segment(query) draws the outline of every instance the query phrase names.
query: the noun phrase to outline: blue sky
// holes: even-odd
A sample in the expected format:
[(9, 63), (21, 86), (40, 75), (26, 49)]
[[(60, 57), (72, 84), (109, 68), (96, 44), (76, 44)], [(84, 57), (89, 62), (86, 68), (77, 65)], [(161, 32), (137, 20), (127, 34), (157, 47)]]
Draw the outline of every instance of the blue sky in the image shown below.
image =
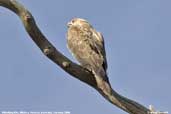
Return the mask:
[[(32, 14), (41, 30), (55, 46), (58, 49), (65, 55), (74, 61), (76, 61), (69, 52), (66, 46), (66, 36), (65, 36), (67, 29), (66, 23), (74, 17), (79, 17), (87, 19), (97, 30), (103, 33), (105, 41), (108, 63), (108, 73), (112, 86), (117, 92), (146, 106), (151, 104), (155, 106), (157, 110), (161, 110), (171, 112), (171, 93), (170, 89), (171, 71), (171, 20), (171, 13), (170, 0), (107, 0), (85, 0), (53, 0), (49, 1), (37, 0), (19, 0)], [(70, 76), (42, 54), (38, 48), (29, 37), (24, 28), (19, 18), (12, 12), (4, 8), (0, 8), (0, 50), (1, 54), (0, 61), (0, 111), (69, 111), (73, 114), (83, 114), (92, 113), (97, 114), (112, 113), (127, 114), (108, 102), (99, 94), (93, 89), (87, 85)]]

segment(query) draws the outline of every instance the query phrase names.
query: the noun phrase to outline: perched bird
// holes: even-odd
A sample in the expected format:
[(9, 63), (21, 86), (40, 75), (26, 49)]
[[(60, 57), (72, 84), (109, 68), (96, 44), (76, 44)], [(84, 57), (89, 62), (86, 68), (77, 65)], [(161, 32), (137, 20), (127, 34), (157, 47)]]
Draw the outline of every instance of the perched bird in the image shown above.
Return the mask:
[(96, 31), (90, 24), (89, 22), (84, 19), (78, 18), (74, 18), (66, 25), (68, 25), (67, 38), (67, 45), (70, 50), (72, 53), (72, 54), (78, 61), (83, 67), (92, 72), (95, 76), (99, 76), (102, 79), (108, 83), (109, 83), (106, 71), (107, 69), (107, 64), (105, 48), (103, 37), (101, 33)]

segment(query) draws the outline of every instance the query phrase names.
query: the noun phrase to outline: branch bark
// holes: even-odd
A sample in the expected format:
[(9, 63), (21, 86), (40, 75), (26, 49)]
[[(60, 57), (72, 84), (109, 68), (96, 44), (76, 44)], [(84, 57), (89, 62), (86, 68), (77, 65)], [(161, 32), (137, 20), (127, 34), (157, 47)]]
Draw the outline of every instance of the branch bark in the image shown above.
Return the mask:
[(0, 6), (4, 7), (10, 10), (19, 16), (27, 32), (30, 36), (30, 37), (36, 44), (40, 49), (45, 56), (46, 56), (55, 63), (72, 76), (89, 85), (95, 89), (105, 98), (110, 102), (121, 109), (131, 114), (149, 114), (147, 113), (151, 111), (150, 110), (142, 105), (134, 101), (120, 95), (115, 91), (112, 88), (109, 83), (108, 83), (104, 81), (100, 77), (96, 77), (89, 71), (85, 69), (79, 65), (73, 62), (66, 57), (57, 50), (47, 39), (42, 33), (36, 24), (36, 23), (32, 15), (31, 14), (25, 7), (15, 0), (0, 0)]

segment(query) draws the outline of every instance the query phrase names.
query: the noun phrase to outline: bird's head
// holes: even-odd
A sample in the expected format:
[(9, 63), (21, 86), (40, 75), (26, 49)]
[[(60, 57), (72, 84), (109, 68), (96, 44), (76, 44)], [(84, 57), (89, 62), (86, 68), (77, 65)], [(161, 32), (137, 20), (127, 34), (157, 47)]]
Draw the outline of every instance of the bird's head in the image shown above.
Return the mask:
[(67, 28), (74, 27), (80, 27), (78, 28), (83, 27), (87, 27), (85, 26), (90, 27), (92, 26), (89, 24), (87, 20), (80, 18), (74, 18), (69, 22), (68, 22), (67, 26), (69, 27)]

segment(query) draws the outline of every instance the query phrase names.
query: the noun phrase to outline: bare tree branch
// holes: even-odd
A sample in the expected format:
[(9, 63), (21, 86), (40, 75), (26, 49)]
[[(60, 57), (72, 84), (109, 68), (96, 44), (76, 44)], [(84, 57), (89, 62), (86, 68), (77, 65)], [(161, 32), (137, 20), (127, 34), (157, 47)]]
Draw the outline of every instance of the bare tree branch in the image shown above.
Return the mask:
[(123, 110), (131, 114), (148, 114), (148, 113), (150, 110), (149, 109), (134, 101), (120, 95), (111, 88), (110, 84), (105, 82), (104, 80), (99, 77), (95, 77), (91, 72), (85, 69), (79, 65), (73, 62), (66, 57), (57, 50), (47, 39), (42, 33), (37, 26), (35, 21), (33, 17), (30, 12), (19, 3), (15, 0), (0, 0), (0, 6), (4, 7), (12, 11), (18, 15), (23, 23), (23, 24), (31, 39), (33, 40), (43, 53), (45, 55), (51, 60), (58, 65), (64, 70), (72, 76), (86, 83), (95, 89), (110, 102)]

